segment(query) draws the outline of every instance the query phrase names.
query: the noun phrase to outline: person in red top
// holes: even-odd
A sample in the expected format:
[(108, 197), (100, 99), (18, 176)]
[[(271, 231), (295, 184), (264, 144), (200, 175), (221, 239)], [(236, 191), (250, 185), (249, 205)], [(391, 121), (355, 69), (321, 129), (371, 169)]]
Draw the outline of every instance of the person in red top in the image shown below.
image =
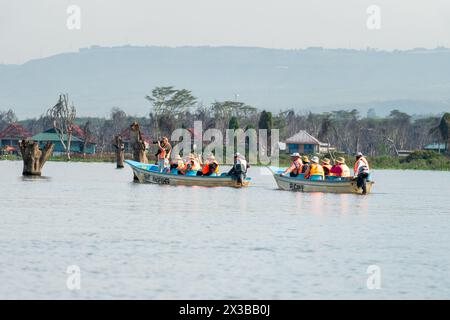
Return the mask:
[(289, 173), (291, 177), (296, 177), (302, 172), (302, 168), (303, 164), (300, 158), (300, 154), (298, 153), (293, 153), (291, 156), (292, 163), (290, 167), (288, 168), (282, 173), (280, 174), (283, 176)]

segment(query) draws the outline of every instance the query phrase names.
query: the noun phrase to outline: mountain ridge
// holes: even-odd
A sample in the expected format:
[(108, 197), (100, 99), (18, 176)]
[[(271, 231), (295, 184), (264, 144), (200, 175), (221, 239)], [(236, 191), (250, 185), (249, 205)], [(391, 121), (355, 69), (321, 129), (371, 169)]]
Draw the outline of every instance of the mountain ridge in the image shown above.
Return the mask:
[(190, 90), (205, 105), (217, 100), (234, 100), (237, 94), (239, 100), (258, 108), (273, 111), (292, 109), (299, 111), (325, 111), (356, 108), (363, 113), (372, 108), (382, 116), (394, 108), (414, 114), (437, 113), (450, 110), (450, 50), (444, 48), (395, 51), (313, 48), (305, 49), (270, 49), (254, 47), (199, 47), (187, 46), (183, 47), (135, 46), (107, 47), (92, 46), (75, 52), (63, 53), (40, 59), (34, 59), (19, 65), (0, 65), (0, 109), (13, 108), (20, 117), (38, 116), (55, 103), (60, 92), (67, 92), (77, 107), (80, 115), (102, 116), (108, 114), (111, 108), (119, 107), (132, 114), (147, 115), (151, 106), (144, 98), (155, 86), (172, 85)]

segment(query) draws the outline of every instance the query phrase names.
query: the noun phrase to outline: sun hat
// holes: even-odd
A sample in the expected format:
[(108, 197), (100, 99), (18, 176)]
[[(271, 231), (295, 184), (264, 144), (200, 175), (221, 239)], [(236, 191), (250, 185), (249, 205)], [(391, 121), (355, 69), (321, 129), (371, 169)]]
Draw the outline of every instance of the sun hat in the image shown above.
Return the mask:
[(324, 158), (323, 160), (322, 158), (322, 163), (328, 164), (329, 166), (330, 162), (330, 159), (326, 158)]
[(336, 162), (341, 164), (345, 164), (345, 158), (341, 157), (338, 157), (336, 160)]
[(316, 163), (320, 162), (319, 161), (319, 158), (316, 156), (315, 156), (311, 158), (311, 162)]
[(296, 152), (294, 153), (293, 154), (292, 152), (291, 157), (300, 157), (300, 154)]
[(364, 155), (360, 152), (357, 152), (356, 155), (356, 157), (360, 157)]
[(210, 160), (215, 160), (215, 156), (212, 154), (208, 156), (207, 159)]
[(308, 156), (304, 155), (302, 158), (302, 161), (305, 162), (309, 162), (309, 160)]

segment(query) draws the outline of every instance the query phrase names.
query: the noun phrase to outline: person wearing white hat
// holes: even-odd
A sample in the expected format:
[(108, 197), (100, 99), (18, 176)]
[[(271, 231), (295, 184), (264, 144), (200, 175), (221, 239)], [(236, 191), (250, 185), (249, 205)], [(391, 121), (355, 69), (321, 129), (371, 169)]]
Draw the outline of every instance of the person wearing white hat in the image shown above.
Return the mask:
[(289, 173), (290, 177), (297, 177), (302, 171), (303, 164), (301, 159), (300, 158), (300, 154), (298, 153), (292, 153), (291, 155), (291, 159), (292, 161), (291, 166), (287, 168), (284, 172), (279, 175), (284, 176)]
[(246, 160), (244, 156), (237, 152), (237, 153), (234, 154), (234, 164), (230, 171), (226, 174), (230, 176), (231, 176), (235, 179), (236, 179), (239, 184), (242, 184), (244, 179), (246, 178), (246, 174), (249, 167), (250, 167)]
[(313, 176), (321, 176), (323, 181), (325, 179), (323, 167), (319, 164), (319, 158), (316, 156), (315, 156), (311, 158), (311, 164), (310, 166), (305, 173), (305, 179), (309, 179)]
[(354, 176), (357, 180), (357, 186), (358, 188), (362, 188), (362, 194), (366, 194), (366, 181), (369, 176), (370, 172), (370, 170), (369, 165), (367, 160), (361, 152), (357, 152), (356, 155), (356, 161), (354, 167)]

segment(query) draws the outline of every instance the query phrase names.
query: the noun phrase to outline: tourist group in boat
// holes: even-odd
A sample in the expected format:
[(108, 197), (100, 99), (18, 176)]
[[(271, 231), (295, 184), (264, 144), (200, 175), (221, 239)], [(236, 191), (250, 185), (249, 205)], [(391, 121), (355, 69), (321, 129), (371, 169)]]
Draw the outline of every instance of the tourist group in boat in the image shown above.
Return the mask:
[[(172, 156), (171, 157), (172, 149), (167, 137), (163, 137), (161, 141), (156, 141), (158, 148), (156, 155), (158, 168), (160, 173), (166, 173), (190, 176), (219, 176), (219, 164), (216, 160), (214, 155), (209, 154), (204, 162), (201, 157), (192, 153), (184, 160), (180, 155)], [(223, 173), (222, 175), (231, 176), (241, 180), (245, 178), (249, 165), (244, 156), (239, 153), (234, 153), (234, 163), (231, 169), (227, 173)]]
[(324, 158), (320, 161), (319, 157), (315, 156), (310, 159), (307, 155), (302, 156), (298, 153), (291, 154), (291, 165), (284, 172), (280, 173), (280, 176), (285, 176), (289, 174), (289, 177), (307, 179), (317, 181), (322, 181), (328, 178), (329, 180), (334, 179), (329, 177), (337, 177), (347, 179), (353, 179), (357, 180), (357, 187), (362, 188), (364, 193), (366, 181), (369, 176), (370, 172), (369, 164), (367, 160), (361, 152), (357, 152), (352, 176), (349, 166), (348, 168), (345, 158), (339, 157), (335, 160), (333, 165), (331, 164), (331, 160), (327, 158)]
[[(365, 194), (367, 189), (367, 183), (370, 179), (370, 170), (368, 161), (362, 153), (358, 151), (352, 173), (346, 162), (346, 158), (340, 157), (336, 158), (333, 162), (327, 158), (320, 160), (317, 155), (310, 158), (306, 155), (301, 156), (298, 152), (291, 154), (291, 165), (285, 169), (276, 168), (273, 172), (275, 179), (282, 189), (295, 190), (300, 189), (304, 191), (311, 190), (330, 190), (340, 192), (352, 192)], [(249, 165), (244, 156), (238, 153), (234, 153), (234, 162), (232, 168), (228, 172), (220, 174), (219, 170), (220, 166), (214, 155), (210, 154), (204, 159), (198, 155), (191, 153), (184, 158), (179, 155), (172, 154), (172, 148), (167, 138), (165, 137), (153, 143), (159, 148), (156, 154), (157, 161), (151, 170), (168, 177), (164, 179), (152, 176), (150, 182), (154, 183), (181, 184), (203, 184), (214, 185), (224, 183), (228, 185), (228, 181), (221, 181), (214, 179), (214, 183), (208, 180), (198, 180), (197, 177), (217, 177), (231, 179), (236, 182), (236, 186), (242, 186), (244, 181), (249, 180), (246, 176)], [(134, 168), (139, 173), (143, 168)], [(145, 176), (137, 175), (145, 180)], [(374, 183), (370, 182), (369, 188)], [(319, 184), (323, 186), (318, 188)], [(248, 185), (248, 181), (244, 184)]]

